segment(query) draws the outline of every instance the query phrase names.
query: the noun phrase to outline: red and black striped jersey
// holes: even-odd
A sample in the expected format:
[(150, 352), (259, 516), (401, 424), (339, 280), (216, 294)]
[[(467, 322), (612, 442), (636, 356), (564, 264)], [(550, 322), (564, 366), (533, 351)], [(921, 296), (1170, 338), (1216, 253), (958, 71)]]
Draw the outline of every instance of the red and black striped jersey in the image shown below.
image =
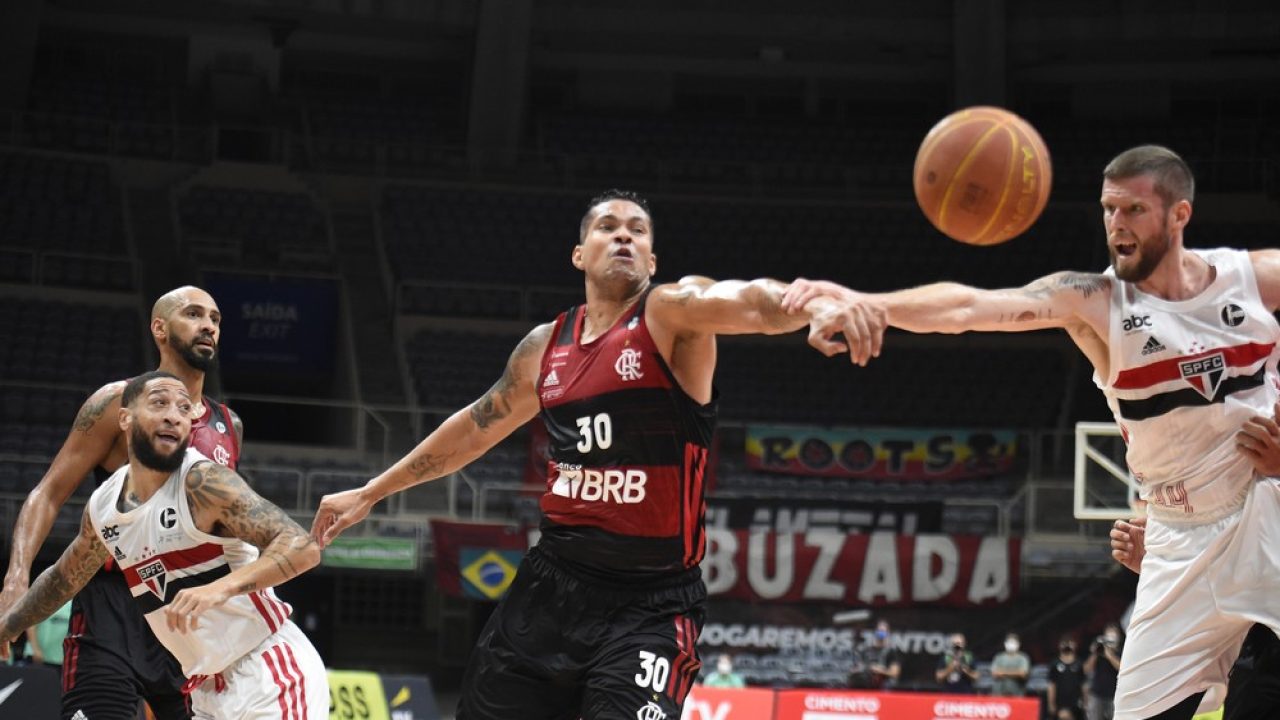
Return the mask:
[(222, 465), (235, 470), (238, 464), (240, 449), (239, 442), (231, 420), (231, 414), (226, 405), (217, 402), (206, 396), (202, 399), (206, 410), (202, 417), (194, 420), (192, 424), (190, 447), (197, 450), (206, 457)]
[(543, 420), (548, 430), (550, 456), (547, 485), (540, 503), (543, 515), (541, 549), (598, 579), (632, 581), (678, 573), (698, 565), (705, 551), (703, 482), (716, 419), (716, 399), (702, 406), (681, 389), (647, 329), (644, 310), (647, 293), (607, 331), (587, 344), (581, 341), (585, 305), (572, 308), (556, 318), (551, 343), (543, 356), (537, 386)]

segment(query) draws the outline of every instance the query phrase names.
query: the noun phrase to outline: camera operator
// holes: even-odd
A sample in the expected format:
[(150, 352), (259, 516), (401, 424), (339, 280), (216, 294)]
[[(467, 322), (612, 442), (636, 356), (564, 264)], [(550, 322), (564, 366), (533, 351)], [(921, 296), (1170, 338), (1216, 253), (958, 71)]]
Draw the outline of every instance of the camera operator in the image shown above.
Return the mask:
[(1089, 655), (1084, 664), (1084, 669), (1088, 682), (1088, 691), (1086, 701), (1086, 713), (1088, 720), (1112, 720), (1114, 713), (1114, 699), (1122, 649), (1120, 629), (1117, 623), (1112, 622), (1106, 625), (1103, 635), (1098, 637), (1091, 643)]
[(949, 649), (941, 656), (935, 675), (935, 679), (945, 691), (957, 693), (972, 693), (974, 680), (979, 676), (974, 667), (974, 661), (972, 653), (965, 649), (965, 636), (961, 633), (956, 633), (951, 636)]

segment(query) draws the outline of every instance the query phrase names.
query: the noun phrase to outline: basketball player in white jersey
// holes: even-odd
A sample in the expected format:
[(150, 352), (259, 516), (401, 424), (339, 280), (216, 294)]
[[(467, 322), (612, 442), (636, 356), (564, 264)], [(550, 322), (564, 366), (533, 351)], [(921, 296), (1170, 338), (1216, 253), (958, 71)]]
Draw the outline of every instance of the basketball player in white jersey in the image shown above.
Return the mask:
[[(1101, 204), (1112, 265), (1103, 275), (1063, 271), (1017, 289), (981, 290), (946, 282), (871, 297), (827, 282), (793, 282), (785, 302), (798, 307), (817, 295), (832, 295), (846, 302), (878, 302), (887, 312), (890, 325), (916, 332), (1015, 331), (1064, 328), (1095, 367), (1095, 381), (1105, 395), (1127, 443), (1127, 460), (1148, 505), (1146, 550), (1115, 697), (1115, 719), (1182, 718), (1221, 706), (1229, 669), (1251, 624), (1259, 621), (1280, 634), (1280, 483), (1272, 478), (1258, 479), (1249, 455), (1237, 449), (1237, 434), (1252, 416), (1270, 416), (1280, 385), (1276, 369), (1280, 327), (1272, 313), (1280, 307), (1280, 251), (1191, 250), (1184, 247), (1183, 232), (1192, 216), (1194, 181), (1189, 168), (1174, 151), (1145, 145), (1119, 154), (1104, 170)], [(827, 315), (811, 334), (826, 339), (840, 331), (838, 315)]]
[(87, 504), (80, 533), (55, 564), (43, 573), (0, 622), (0, 656), (8, 656), (8, 642), (71, 598), (110, 557), (122, 568), (133, 597), (159, 641), (181, 663), (196, 720), (301, 719), (328, 717), (328, 692), (325, 666), (308, 640), (288, 618), (292, 609), (269, 589), (319, 564), (320, 550), (306, 532), (278, 508), (259, 496), (233, 471), (189, 448), (193, 402), (181, 380), (165, 371), (151, 371), (128, 381), (122, 393), (119, 423), (127, 438), (128, 461), (94, 492)]

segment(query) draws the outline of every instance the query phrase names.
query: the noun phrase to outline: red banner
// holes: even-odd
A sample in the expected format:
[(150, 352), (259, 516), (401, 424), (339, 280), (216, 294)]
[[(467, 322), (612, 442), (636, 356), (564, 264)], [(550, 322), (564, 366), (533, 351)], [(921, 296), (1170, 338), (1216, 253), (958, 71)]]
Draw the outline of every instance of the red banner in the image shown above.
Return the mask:
[(696, 685), (691, 690), (685, 702), (681, 720), (773, 720), (776, 693), (770, 689), (748, 688), (739, 689), (729, 688), (716, 688)]
[(1039, 700), (1032, 698), (1017, 698), (896, 692), (886, 693), (810, 690), (785, 690), (777, 693), (775, 720), (970, 720), (974, 719), (995, 720), (1039, 720)]
[(710, 595), (756, 602), (826, 602), (862, 606), (938, 604), (956, 606), (999, 604), (1009, 601), (1018, 585), (1020, 539), (1014, 538), (939, 535), (847, 534), (831, 531), (816, 531), (800, 534), (708, 529), (708, 550), (701, 566)]
[[(829, 529), (785, 534), (770, 532), (707, 528), (707, 552), (701, 565), (709, 594), (714, 597), (773, 603), (836, 603), (859, 607), (924, 605), (971, 606), (997, 605), (1011, 600), (1019, 583), (1020, 539), (1010, 538), (930, 534), (911, 535), (845, 533)], [(511, 525), (432, 521), (438, 584), (447, 595), (496, 598), (510, 581), (528, 540), (525, 532)]]

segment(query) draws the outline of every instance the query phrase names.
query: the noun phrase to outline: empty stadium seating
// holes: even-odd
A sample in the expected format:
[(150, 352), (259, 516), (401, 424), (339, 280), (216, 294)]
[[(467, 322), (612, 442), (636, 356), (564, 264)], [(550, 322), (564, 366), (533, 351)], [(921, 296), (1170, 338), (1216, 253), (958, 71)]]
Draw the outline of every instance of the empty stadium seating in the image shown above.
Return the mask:
[(197, 185), (178, 198), (179, 217), (189, 247), (198, 247), (204, 241), (225, 247), (232, 258), (250, 266), (259, 266), (263, 263), (312, 269), (330, 269), (332, 262), (332, 251), (326, 218), (307, 195), (270, 192)]

